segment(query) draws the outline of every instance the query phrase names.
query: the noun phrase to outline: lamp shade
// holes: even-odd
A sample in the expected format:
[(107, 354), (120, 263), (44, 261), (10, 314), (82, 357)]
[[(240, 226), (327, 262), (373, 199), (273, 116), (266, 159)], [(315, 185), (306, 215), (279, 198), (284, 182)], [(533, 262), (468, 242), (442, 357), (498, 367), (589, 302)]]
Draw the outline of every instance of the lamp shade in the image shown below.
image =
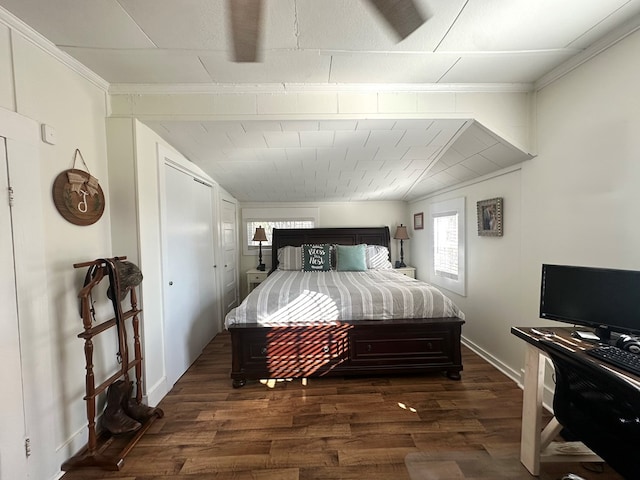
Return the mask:
[(263, 241), (267, 241), (265, 230), (263, 227), (260, 226), (256, 228), (252, 241), (259, 241), (259, 242)]
[(398, 226), (394, 235), (394, 239), (403, 240), (408, 240), (409, 238), (408, 234), (407, 227), (401, 224), (402, 225)]

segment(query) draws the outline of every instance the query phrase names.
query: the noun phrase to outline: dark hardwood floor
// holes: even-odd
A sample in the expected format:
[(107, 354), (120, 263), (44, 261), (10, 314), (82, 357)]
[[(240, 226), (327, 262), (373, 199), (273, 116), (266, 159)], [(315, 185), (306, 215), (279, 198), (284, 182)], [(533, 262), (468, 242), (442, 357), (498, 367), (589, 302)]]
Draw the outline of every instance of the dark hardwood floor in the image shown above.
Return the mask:
[[(78, 469), (64, 474), (63, 480), (119, 479), (126, 480), (309, 480), (352, 479), (383, 480), (524, 479), (533, 478), (519, 462), (520, 427), (522, 392), (513, 381), (467, 349), (463, 349), (462, 381), (453, 381), (441, 374), (403, 377), (336, 378), (282, 381), (269, 383), (251, 382), (241, 389), (232, 389), (230, 378), (230, 336), (224, 333), (217, 336), (161, 403), (166, 416), (154, 423), (127, 457), (121, 470), (116, 472), (90, 468)], [(607, 465), (568, 463), (543, 464), (540, 480), (560, 479), (563, 474), (573, 472), (588, 479), (621, 480)], [(603, 472), (593, 471), (602, 466)]]

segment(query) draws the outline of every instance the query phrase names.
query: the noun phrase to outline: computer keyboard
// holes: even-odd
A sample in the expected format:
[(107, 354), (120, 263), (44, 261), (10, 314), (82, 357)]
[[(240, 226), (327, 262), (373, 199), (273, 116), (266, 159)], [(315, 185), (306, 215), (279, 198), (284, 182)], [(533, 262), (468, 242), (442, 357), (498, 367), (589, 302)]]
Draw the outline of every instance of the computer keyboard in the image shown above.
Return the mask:
[(617, 367), (630, 373), (640, 376), (640, 355), (638, 355), (614, 346), (601, 345), (584, 351), (585, 353), (593, 357)]

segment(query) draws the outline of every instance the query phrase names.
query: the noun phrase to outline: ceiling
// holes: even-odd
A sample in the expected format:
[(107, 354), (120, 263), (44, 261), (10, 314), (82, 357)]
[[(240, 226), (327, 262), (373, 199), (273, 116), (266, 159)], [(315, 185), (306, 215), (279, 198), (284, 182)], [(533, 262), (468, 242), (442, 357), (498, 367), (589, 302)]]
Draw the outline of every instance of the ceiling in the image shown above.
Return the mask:
[(532, 157), (514, 147), (476, 122), (469, 120), (417, 120), (372, 119), (368, 120), (210, 122), (145, 122), (189, 158), (198, 158), (197, 164), (214, 178), (240, 201), (270, 201), (274, 202), (317, 201), (410, 200), (527, 160)]
[[(443, 85), (532, 85), (571, 57), (582, 54), (611, 32), (640, 17), (640, 0), (415, 0), (418, 8), (428, 21), (400, 42), (379, 14), (365, 0), (265, 0), (259, 63), (233, 63), (225, 0), (0, 0), (0, 5), (111, 84), (126, 92), (126, 85), (191, 85), (265, 85), (269, 84), (354, 85), (362, 84)], [(145, 122), (241, 201), (408, 200), (531, 158), (472, 119), (460, 120), (389, 119), (359, 120), (193, 122), (176, 120)]]

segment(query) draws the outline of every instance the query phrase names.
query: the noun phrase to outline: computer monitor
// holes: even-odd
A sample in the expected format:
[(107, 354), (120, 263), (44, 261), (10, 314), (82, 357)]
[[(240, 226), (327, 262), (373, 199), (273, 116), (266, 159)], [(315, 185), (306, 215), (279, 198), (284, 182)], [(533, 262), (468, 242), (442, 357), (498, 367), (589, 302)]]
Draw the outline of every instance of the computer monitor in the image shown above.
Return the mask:
[(603, 340), (609, 339), (611, 332), (615, 332), (633, 335), (640, 335), (640, 271), (576, 266), (543, 264), (540, 300), (540, 318), (559, 321), (594, 328), (596, 334)]

